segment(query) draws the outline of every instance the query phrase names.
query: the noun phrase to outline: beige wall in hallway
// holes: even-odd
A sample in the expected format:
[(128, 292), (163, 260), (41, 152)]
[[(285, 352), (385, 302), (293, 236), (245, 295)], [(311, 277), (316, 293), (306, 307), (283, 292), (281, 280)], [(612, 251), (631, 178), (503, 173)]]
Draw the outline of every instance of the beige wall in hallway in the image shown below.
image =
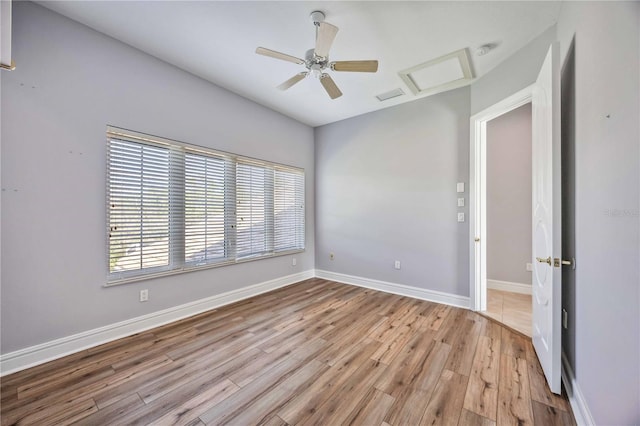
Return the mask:
[(531, 233), (531, 178), (532, 174), (531, 163), (531, 104), (526, 104), (487, 123), (487, 279), (526, 284), (531, 284), (531, 272), (526, 271), (526, 263), (531, 261), (532, 238)]

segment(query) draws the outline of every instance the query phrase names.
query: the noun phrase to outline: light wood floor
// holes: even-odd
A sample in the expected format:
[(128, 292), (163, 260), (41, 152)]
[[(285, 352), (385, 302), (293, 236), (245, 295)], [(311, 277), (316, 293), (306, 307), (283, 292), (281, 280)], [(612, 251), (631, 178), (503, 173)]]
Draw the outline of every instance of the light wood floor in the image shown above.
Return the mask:
[(550, 393), (529, 341), (487, 318), (470, 311), (312, 278), (306, 281), (153, 330), (113, 342), (2, 378), (1, 385), (1, 424), (164, 425), (187, 424), (280, 425), (307, 424), (416, 425), (422, 424), (471, 425), (574, 425), (567, 399)]
[(487, 289), (487, 309), (484, 314), (530, 337), (532, 334), (532, 296), (530, 295), (503, 291), (492, 289)]

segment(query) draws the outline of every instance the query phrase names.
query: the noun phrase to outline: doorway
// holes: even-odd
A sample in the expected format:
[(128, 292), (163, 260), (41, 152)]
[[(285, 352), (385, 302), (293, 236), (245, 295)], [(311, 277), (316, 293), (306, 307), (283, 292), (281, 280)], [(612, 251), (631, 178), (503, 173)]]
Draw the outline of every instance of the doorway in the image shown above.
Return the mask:
[(471, 117), (470, 176), (470, 210), (471, 214), (470, 231), (473, 237), (470, 243), (470, 257), (471, 261), (470, 270), (470, 291), (471, 309), (482, 312), (487, 310), (487, 252), (487, 238), (480, 238), (487, 235), (487, 125), (492, 120), (528, 104), (531, 104), (532, 98), (533, 86), (529, 86), (502, 101)]
[(532, 332), (532, 231), (532, 114), (531, 103), (527, 103), (487, 122), (486, 139), (486, 213), (487, 231), (486, 235), (487, 249), (487, 309), (483, 313), (531, 338)]
[(487, 181), (486, 160), (486, 138), (487, 122), (527, 103), (532, 103), (532, 262), (535, 258), (532, 275), (532, 343), (552, 393), (561, 393), (561, 312), (562, 266), (574, 263), (562, 258), (561, 247), (562, 242), (561, 169), (559, 43), (554, 41), (549, 48), (536, 79), (535, 83), (502, 101), (471, 117), (470, 172), (470, 221), (472, 237), (470, 244), (470, 307), (477, 311), (485, 311), (487, 306), (487, 248), (486, 185)]

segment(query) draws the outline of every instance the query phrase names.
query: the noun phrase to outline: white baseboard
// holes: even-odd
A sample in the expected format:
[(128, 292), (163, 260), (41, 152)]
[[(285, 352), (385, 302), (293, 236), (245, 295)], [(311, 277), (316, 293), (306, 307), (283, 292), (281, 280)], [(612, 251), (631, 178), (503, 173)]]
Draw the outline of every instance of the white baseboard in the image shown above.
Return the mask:
[(0, 356), (0, 376), (2, 376), (47, 362), (92, 347), (198, 314), (212, 309), (254, 296), (307, 279), (314, 277), (314, 270), (310, 270), (290, 275), (267, 281), (163, 310), (84, 332), (40, 344), (5, 354)]
[(315, 270), (316, 277), (380, 291), (419, 299), (469, 309), (469, 305), (470, 301), (469, 297), (462, 296), (431, 290), (371, 279), (327, 271), (321, 270)]
[(524, 294), (532, 295), (532, 286), (528, 284), (504, 281), (497, 280), (487, 279), (487, 288), (492, 289), (510, 292)]
[(562, 354), (562, 378), (576, 422), (577, 426), (594, 426), (596, 424), (592, 416), (585, 399), (575, 379), (575, 376), (564, 352)]

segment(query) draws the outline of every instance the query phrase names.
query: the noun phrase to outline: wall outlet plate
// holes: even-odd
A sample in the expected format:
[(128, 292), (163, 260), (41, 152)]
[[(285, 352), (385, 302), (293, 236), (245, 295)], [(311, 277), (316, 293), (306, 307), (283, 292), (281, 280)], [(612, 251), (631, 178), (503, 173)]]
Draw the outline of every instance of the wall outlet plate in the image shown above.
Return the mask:
[(292, 266), (296, 266), (297, 264), (297, 260), (296, 258), (292, 258)]
[(456, 189), (458, 193), (462, 193), (466, 190), (464, 189), (465, 185), (464, 182), (458, 182), (456, 188)]
[(147, 289), (142, 289), (144, 290), (140, 290), (139, 299), (140, 302), (144, 302), (148, 301), (149, 295), (149, 290)]
[(401, 268), (401, 262), (398, 260), (396, 260), (394, 265), (395, 269), (400, 270)]
[(464, 207), (465, 205), (465, 198), (458, 198), (457, 201), (457, 206), (460, 207)]
[(526, 271), (532, 272), (533, 271), (533, 267), (532, 263), (526, 263)]
[(465, 220), (465, 218), (464, 213), (460, 212), (458, 213), (457, 214), (457, 221), (460, 222), (464, 222)]

